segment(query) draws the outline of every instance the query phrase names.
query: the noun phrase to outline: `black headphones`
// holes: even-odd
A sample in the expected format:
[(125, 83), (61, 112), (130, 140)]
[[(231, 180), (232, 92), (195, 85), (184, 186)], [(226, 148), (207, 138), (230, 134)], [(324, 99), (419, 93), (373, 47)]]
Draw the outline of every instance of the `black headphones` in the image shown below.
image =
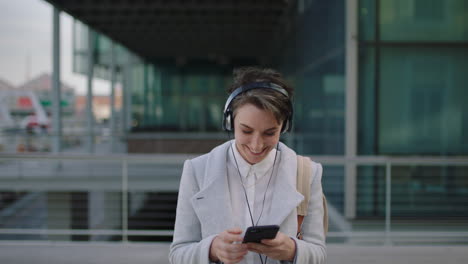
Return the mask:
[(288, 98), (288, 102), (291, 110), (283, 124), (281, 129), (281, 133), (287, 132), (291, 131), (292, 127), (292, 123), (293, 109), (291, 100), (290, 100), (288, 92), (281, 86), (270, 82), (254, 82), (242, 86), (237, 88), (231, 93), (226, 102), (224, 109), (223, 119), (222, 126), (225, 131), (231, 132), (234, 130), (233, 117), (233, 112), (231, 108), (231, 103), (238, 95), (253, 89), (271, 89), (281, 93)]

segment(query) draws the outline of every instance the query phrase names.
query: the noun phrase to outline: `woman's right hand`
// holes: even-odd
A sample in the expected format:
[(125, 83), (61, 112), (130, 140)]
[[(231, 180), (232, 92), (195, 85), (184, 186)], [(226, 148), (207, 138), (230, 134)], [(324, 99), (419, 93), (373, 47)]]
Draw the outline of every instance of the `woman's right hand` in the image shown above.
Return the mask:
[(234, 264), (240, 262), (248, 252), (246, 244), (242, 244), (243, 239), (240, 235), (242, 232), (242, 230), (238, 228), (232, 228), (224, 231), (214, 238), (211, 244), (209, 253), (210, 261), (216, 262), (219, 261), (223, 262), (226, 264)]

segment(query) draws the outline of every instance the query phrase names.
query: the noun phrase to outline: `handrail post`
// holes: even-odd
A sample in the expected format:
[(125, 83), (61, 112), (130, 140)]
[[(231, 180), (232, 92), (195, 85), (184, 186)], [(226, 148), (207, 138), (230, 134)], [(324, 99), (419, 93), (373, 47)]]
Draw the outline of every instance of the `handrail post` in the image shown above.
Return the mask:
[(122, 161), (123, 162), (122, 171), (122, 205), (121, 203), (122, 211), (122, 242), (128, 242), (128, 160), (124, 157)]
[(386, 203), (385, 222), (385, 245), (390, 245), (391, 243), (391, 165), (390, 161), (387, 161), (386, 164), (386, 174), (385, 172), (386, 178)]

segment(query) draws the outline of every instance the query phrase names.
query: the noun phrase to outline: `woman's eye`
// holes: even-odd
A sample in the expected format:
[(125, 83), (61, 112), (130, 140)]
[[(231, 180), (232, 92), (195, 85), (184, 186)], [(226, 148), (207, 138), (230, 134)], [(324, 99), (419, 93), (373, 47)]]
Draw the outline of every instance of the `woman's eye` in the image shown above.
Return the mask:
[(244, 134), (251, 134), (253, 132), (251, 131), (243, 131)]
[(265, 133), (265, 135), (270, 136), (274, 136), (276, 132), (267, 132), (269, 133)]

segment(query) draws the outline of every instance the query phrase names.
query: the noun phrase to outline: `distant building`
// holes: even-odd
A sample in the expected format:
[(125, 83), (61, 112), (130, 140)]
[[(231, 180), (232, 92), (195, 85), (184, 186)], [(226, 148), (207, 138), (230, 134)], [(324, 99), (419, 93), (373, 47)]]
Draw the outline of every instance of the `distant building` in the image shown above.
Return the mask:
[(10, 83), (2, 79), (0, 79), (0, 129), (9, 128), (10, 128), (14, 126), (14, 122), (9, 111), (8, 102), (8, 98), (5, 98), (6, 94), (6, 92), (13, 90), (15, 88)]
[[(52, 92), (52, 75), (44, 73), (37, 77), (28, 81), (22, 85), (18, 87), (19, 90), (32, 91), (36, 94), (41, 104), (44, 108), (47, 113), (51, 114), (52, 100), (53, 95)], [(75, 95), (75, 89), (71, 86), (62, 82), (61, 83), (61, 101), (62, 113), (66, 115), (74, 115)], [(27, 99), (17, 99), (21, 104), (18, 106), (23, 107), (28, 105)]]
[[(110, 118), (111, 111), (110, 104), (110, 96), (106, 95), (93, 95), (93, 100), (92, 104), (94, 117), (98, 121), (102, 121)], [(77, 95), (75, 101), (75, 108), (74, 110), (77, 116), (81, 116), (85, 115), (86, 105), (86, 95)], [(115, 97), (115, 106), (116, 110), (121, 109), (122, 103), (122, 96), (121, 89), (117, 87)]]
[(4, 80), (0, 78), (0, 91), (8, 91), (14, 89), (14, 86), (5, 80)]

